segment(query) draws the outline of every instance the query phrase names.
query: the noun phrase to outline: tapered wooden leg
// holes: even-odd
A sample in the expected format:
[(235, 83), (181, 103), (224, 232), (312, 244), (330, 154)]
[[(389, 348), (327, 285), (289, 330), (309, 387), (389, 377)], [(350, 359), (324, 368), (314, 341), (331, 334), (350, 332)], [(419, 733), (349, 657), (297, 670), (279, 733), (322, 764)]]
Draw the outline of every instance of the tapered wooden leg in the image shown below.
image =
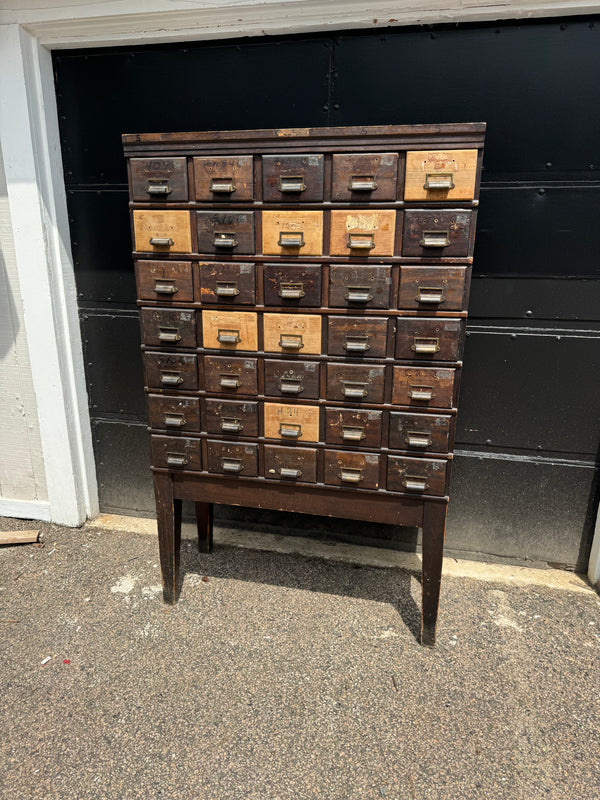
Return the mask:
[(435, 643), (439, 602), (446, 520), (447, 501), (425, 501), (422, 531), (422, 608), (421, 645), (433, 647)]
[(180, 593), (179, 576), (181, 529), (181, 501), (173, 498), (173, 486), (171, 476), (167, 473), (161, 473), (155, 472), (154, 477), (155, 496), (156, 504), (161, 568), (163, 588), (163, 595), (165, 602), (172, 604), (176, 602)]
[(198, 536), (198, 544), (200, 553), (210, 553), (212, 549), (213, 539), (213, 503), (196, 502), (195, 505)]

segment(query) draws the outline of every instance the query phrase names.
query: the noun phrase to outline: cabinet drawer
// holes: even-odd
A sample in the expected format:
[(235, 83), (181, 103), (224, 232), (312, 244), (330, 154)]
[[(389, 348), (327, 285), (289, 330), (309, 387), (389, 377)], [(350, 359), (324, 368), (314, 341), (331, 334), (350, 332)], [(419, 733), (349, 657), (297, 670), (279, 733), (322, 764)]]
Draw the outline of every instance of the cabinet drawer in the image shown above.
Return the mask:
[(242, 444), (209, 440), (207, 440), (207, 470), (212, 473), (231, 475), (240, 475), (244, 477), (256, 477), (258, 473), (258, 446), (254, 444)]
[(264, 155), (262, 159), (263, 177), (263, 201), (289, 203), (323, 201), (323, 195), (324, 155), (314, 154), (285, 155)]
[(277, 352), (287, 354), (299, 353), (303, 355), (310, 354), (319, 354), (321, 350), (321, 317), (317, 315), (301, 314), (296, 315), (290, 314), (265, 313), (263, 317), (264, 335), (264, 351), (269, 352)]
[(292, 405), (264, 402), (264, 437), (272, 439), (277, 439), (289, 442), (297, 441), (306, 442), (319, 442), (319, 406)]
[(266, 359), (264, 363), (265, 395), (280, 396), (290, 398), (299, 397), (305, 399), (319, 399), (319, 362), (301, 361), (273, 360)]
[(337, 408), (326, 408), (326, 440), (327, 444), (364, 447), (378, 449), (381, 444), (382, 420), (382, 412), (374, 410), (346, 409)]
[(437, 310), (461, 310), (464, 306), (465, 284), (467, 267), (436, 267), (402, 266), (400, 276), (399, 298), (398, 303), (400, 309)]
[(279, 445), (264, 445), (265, 463), (265, 477), (270, 479), (307, 482), (312, 483), (316, 482), (317, 453), (315, 449), (296, 447), (286, 447)]
[(300, 306), (321, 307), (321, 265), (264, 264), (264, 304), (275, 306)]
[(254, 212), (229, 212), (197, 211), (196, 215), (198, 238), (198, 252), (222, 255), (245, 255), (254, 253)]
[(196, 391), (198, 387), (198, 371), (197, 356), (155, 352), (144, 352), (143, 357), (146, 386), (150, 388), (189, 391)]
[(375, 454), (345, 451), (326, 450), (324, 454), (325, 468), (324, 482), (329, 485), (342, 486), (348, 488), (379, 489), (379, 456)]
[(254, 304), (256, 299), (255, 292), (255, 267), (253, 263), (237, 263), (199, 262), (198, 267), (196, 285), (200, 289), (196, 293), (196, 299), (203, 303), (246, 304)]
[(455, 370), (430, 367), (417, 368), (401, 366), (395, 366), (393, 373), (393, 385), (392, 402), (396, 405), (411, 405), (423, 407), (453, 408)]
[(403, 359), (427, 359), (450, 361), (458, 360), (460, 354), (464, 324), (463, 320), (454, 320), (438, 318), (407, 318), (397, 317), (396, 322), (396, 357)]
[(390, 302), (391, 272), (390, 267), (348, 266), (331, 266), (329, 282), (329, 306), (334, 307), (363, 308), (389, 308)]
[(151, 428), (160, 429), (164, 428), (175, 431), (200, 431), (200, 419), (199, 402), (197, 398), (172, 397), (161, 395), (148, 395), (148, 407), (149, 423)]
[(350, 401), (355, 402), (364, 401), (372, 403), (382, 403), (384, 398), (384, 365), (375, 366), (340, 364), (327, 364), (327, 399), (339, 401)]
[(223, 202), (236, 202), (253, 200), (253, 161), (252, 156), (247, 156), (207, 157), (193, 157), (195, 197), (200, 201)]
[(406, 155), (406, 166), (404, 199), (412, 201), (424, 200), (437, 201), (469, 200), (474, 198), (477, 167), (477, 150), (422, 150), (418, 151), (408, 151)]
[(253, 436), (258, 436), (258, 403), (215, 399), (205, 399), (205, 424), (207, 433), (214, 434)]
[(144, 344), (152, 346), (196, 348), (195, 311), (155, 308), (141, 308), (142, 339)]
[(406, 257), (420, 257), (431, 259), (446, 257), (467, 257), (470, 253), (472, 211), (434, 210), (410, 210), (404, 211), (404, 222), (402, 244), (402, 255)]
[(151, 435), (151, 441), (152, 461), (154, 466), (174, 470), (182, 469), (196, 471), (201, 470), (201, 460), (200, 439), (192, 439), (179, 436), (167, 436)]
[(253, 351), (257, 350), (257, 314), (252, 312), (224, 311), (202, 311), (202, 334), (203, 346), (208, 349), (239, 350), (248, 350)]
[(193, 302), (193, 286), (191, 262), (145, 261), (135, 261), (135, 268), (138, 299), (159, 301), (163, 303), (174, 301), (179, 302)]
[(206, 392), (255, 395), (258, 393), (257, 384), (257, 359), (231, 358), (219, 356), (204, 356), (204, 375)]
[(358, 154), (334, 154), (332, 160), (332, 201), (362, 202), (395, 200), (398, 168), (398, 155), (394, 153), (360, 153)]
[(172, 211), (152, 210), (148, 211), (134, 210), (133, 214), (135, 250), (139, 252), (150, 252), (160, 254), (167, 254), (172, 252), (191, 253), (191, 239), (190, 212), (183, 210)]
[(452, 417), (448, 415), (424, 414), (415, 414), (400, 412), (390, 412), (389, 447), (393, 449), (410, 450), (421, 452), (448, 452)]
[(387, 469), (387, 491), (412, 493), (425, 495), (444, 496), (446, 492), (446, 477), (447, 461), (423, 458), (411, 458), (389, 455)]
[(358, 210), (354, 211), (334, 210), (331, 215), (330, 254), (336, 256), (382, 256), (393, 255), (394, 249), (396, 214), (395, 210), (367, 211)]
[(262, 227), (263, 253), (269, 255), (288, 256), (306, 256), (321, 255), (323, 251), (323, 211), (262, 211)]
[(332, 317), (328, 317), (328, 353), (335, 355), (342, 355), (350, 357), (359, 357), (382, 358), (386, 356), (388, 322), (386, 317), (371, 318), (367, 317)]
[(186, 202), (188, 198), (188, 186), (186, 160), (185, 156), (174, 158), (130, 158), (132, 200), (140, 202)]

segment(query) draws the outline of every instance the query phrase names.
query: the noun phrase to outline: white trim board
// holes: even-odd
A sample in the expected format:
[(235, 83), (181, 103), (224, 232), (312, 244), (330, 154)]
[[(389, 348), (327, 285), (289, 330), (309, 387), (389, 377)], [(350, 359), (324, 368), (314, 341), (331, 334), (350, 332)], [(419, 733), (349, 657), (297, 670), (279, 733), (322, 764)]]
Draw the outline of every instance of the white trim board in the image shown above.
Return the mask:
[(50, 506), (47, 502), (4, 499), (0, 498), (0, 517), (10, 517), (22, 519), (28, 519), (44, 521), (51, 521)]

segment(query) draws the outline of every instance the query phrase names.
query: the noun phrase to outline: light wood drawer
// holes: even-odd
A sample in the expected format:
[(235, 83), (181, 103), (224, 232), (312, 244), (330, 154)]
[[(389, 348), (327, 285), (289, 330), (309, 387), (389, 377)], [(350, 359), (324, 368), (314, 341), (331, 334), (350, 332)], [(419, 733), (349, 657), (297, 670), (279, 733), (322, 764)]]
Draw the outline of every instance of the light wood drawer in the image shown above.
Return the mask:
[(393, 255), (394, 251), (396, 212), (392, 210), (383, 210), (379, 211), (361, 210), (346, 211), (342, 210), (333, 210), (331, 215), (330, 254), (336, 256), (382, 256)]
[(191, 239), (190, 216), (189, 212), (184, 210), (171, 211), (153, 210), (133, 210), (135, 251), (162, 254), (174, 252), (184, 253), (191, 252)]
[(202, 339), (203, 347), (210, 349), (231, 350), (240, 350), (257, 351), (257, 315), (253, 312), (219, 311), (204, 310), (201, 312), (202, 318)]
[(264, 402), (264, 434), (266, 438), (277, 439), (288, 442), (298, 441), (305, 442), (319, 442), (319, 406), (293, 405)]
[(477, 150), (421, 150), (417, 151), (408, 151), (406, 157), (406, 166), (404, 199), (412, 201), (426, 200), (437, 201), (469, 200), (474, 198), (477, 166)]
[(321, 255), (323, 251), (323, 211), (263, 211), (262, 218), (263, 253), (269, 255), (288, 256), (306, 256)]
[(321, 319), (320, 315), (304, 314), (287, 314), (265, 313), (263, 317), (264, 335), (264, 348), (266, 352), (275, 352), (287, 354), (299, 353), (303, 355), (310, 354), (319, 354), (321, 350)]

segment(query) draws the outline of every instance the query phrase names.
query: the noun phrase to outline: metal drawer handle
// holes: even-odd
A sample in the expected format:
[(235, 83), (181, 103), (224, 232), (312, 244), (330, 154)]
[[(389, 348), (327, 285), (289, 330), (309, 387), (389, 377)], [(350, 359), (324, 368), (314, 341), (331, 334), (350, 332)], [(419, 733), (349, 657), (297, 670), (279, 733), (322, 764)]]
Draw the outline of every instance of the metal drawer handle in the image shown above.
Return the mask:
[(430, 432), (412, 431), (406, 431), (405, 442), (410, 447), (426, 448), (432, 445), (432, 438)]
[(373, 191), (377, 189), (377, 185), (374, 175), (351, 175), (348, 187), (349, 191)]
[(368, 392), (367, 384), (363, 382), (353, 382), (343, 381), (343, 393), (345, 398), (358, 399), (366, 397)]
[(456, 187), (453, 181), (453, 173), (449, 172), (447, 173), (426, 173), (426, 179), (423, 188), (426, 190), (450, 190)]
[(373, 295), (371, 293), (371, 287), (352, 287), (348, 286), (346, 289), (345, 299), (350, 302), (355, 302), (366, 303), (373, 299)]
[(351, 249), (362, 250), (369, 250), (375, 248), (374, 234), (354, 234), (350, 233), (348, 236), (347, 247)]
[(286, 378), (282, 377), (279, 381), (279, 388), (282, 393), (299, 395), (303, 390), (304, 388), (300, 378)]
[(349, 426), (342, 426), (342, 438), (344, 441), (357, 442), (363, 440), (365, 437), (364, 427), (358, 426), (353, 427)]
[(161, 280), (157, 279), (155, 281), (154, 291), (159, 294), (168, 294), (172, 295), (177, 293), (178, 289), (173, 280), (165, 279)]
[(232, 473), (236, 474), (241, 472), (244, 468), (241, 459), (227, 458), (221, 458), (221, 468), (224, 473)]
[(173, 343), (180, 341), (181, 337), (177, 328), (159, 328), (159, 332), (158, 337), (159, 341)]
[(167, 195), (172, 192), (169, 186), (168, 179), (149, 179), (146, 191), (151, 195)]
[(305, 243), (304, 240), (304, 236), (302, 231), (298, 232), (288, 232), (280, 231), (277, 244), (281, 247), (303, 247)]
[(290, 350), (299, 350), (304, 347), (302, 334), (280, 334), (279, 346), (283, 349)]
[(408, 397), (413, 400), (426, 401), (431, 401), (435, 396), (433, 392), (433, 387), (427, 386), (413, 385), (409, 385)]
[(281, 478), (290, 479), (296, 479), (301, 478), (302, 474), (301, 470), (291, 468), (281, 467), (279, 470), (279, 474)]
[(415, 297), (416, 302), (423, 304), (441, 304), (445, 299), (443, 287), (419, 287), (417, 296)]
[(363, 335), (349, 336), (347, 334), (343, 347), (348, 352), (366, 352), (370, 349), (368, 333)]
[(280, 423), (279, 428), (279, 435), (284, 438), (295, 439), (299, 439), (302, 435), (301, 425), (297, 424), (285, 423)]
[(304, 182), (304, 176), (280, 176), (279, 178), (278, 191), (285, 193), (293, 193), (305, 191), (307, 187)]
[(161, 372), (161, 376), (160, 381), (162, 385), (169, 386), (175, 386), (183, 383), (183, 379), (180, 372)]
[(170, 247), (174, 245), (174, 241), (172, 238), (164, 237), (150, 237), (149, 242), (152, 246), (163, 247)]
[(417, 337), (413, 337), (413, 345), (411, 345), (411, 349), (416, 353), (427, 354), (436, 354), (440, 349), (439, 342), (439, 338)]
[(233, 248), (237, 246), (238, 242), (235, 237), (235, 233), (219, 232), (215, 232), (214, 235), (214, 243), (213, 241), (215, 247), (222, 247)]
[(300, 299), (305, 296), (302, 282), (295, 283), (291, 282), (280, 282), (278, 296), (284, 299)]
[(238, 344), (241, 340), (239, 333), (239, 330), (233, 329), (218, 329), (217, 339), (220, 343), (225, 344)]
[(189, 460), (184, 454), (176, 453), (172, 453), (166, 452), (166, 463), (168, 466), (181, 467), (187, 465)]
[(229, 194), (235, 192), (236, 190), (234, 179), (230, 177), (211, 177), (210, 192), (215, 193), (225, 193)]
[(424, 492), (429, 487), (427, 482), (427, 478), (422, 476), (408, 475), (404, 475), (402, 479), (402, 484), (407, 490), (412, 491)]
[(222, 388), (229, 389), (238, 389), (241, 383), (238, 377), (234, 375), (221, 374), (219, 384)]
[(223, 432), (234, 433), (241, 432), (243, 429), (243, 424), (239, 418), (227, 417), (221, 417), (221, 429)]
[(173, 413), (171, 414), (165, 414), (163, 421), (165, 427), (175, 427), (180, 428), (184, 426), (186, 422), (184, 415), (180, 414)]
[(422, 231), (422, 237), (419, 243), (421, 247), (430, 248), (443, 248), (450, 245), (449, 235), (449, 231)]
[(346, 468), (341, 468), (339, 475), (340, 481), (356, 484), (362, 481), (364, 477), (362, 470), (358, 469)]
[(238, 287), (237, 282), (225, 282), (217, 281), (215, 294), (218, 296), (228, 297), (232, 297), (236, 296), (240, 294)]

